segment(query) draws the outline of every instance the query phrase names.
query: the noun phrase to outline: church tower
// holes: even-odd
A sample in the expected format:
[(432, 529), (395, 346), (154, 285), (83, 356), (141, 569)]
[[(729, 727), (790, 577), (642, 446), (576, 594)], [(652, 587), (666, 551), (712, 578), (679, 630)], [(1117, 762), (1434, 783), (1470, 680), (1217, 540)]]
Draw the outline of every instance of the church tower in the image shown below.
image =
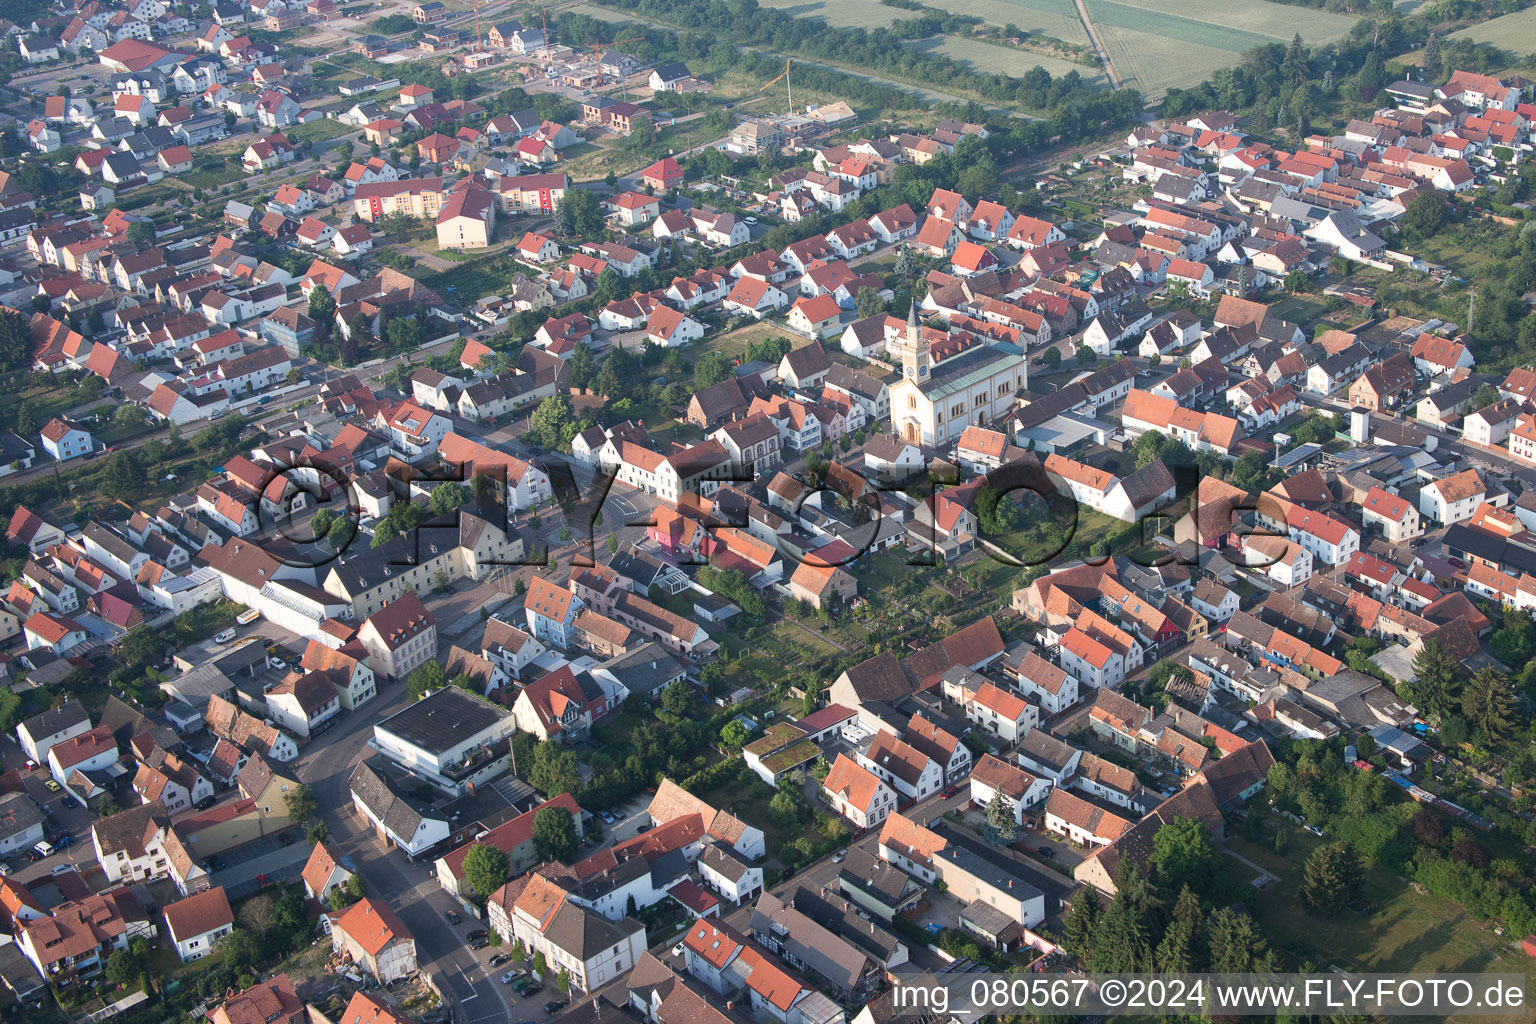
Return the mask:
[(902, 346), (901, 358), (904, 378), (918, 382), (925, 382), (929, 376), (931, 355), (929, 347), (923, 338), (914, 300), (910, 305), (905, 334)]

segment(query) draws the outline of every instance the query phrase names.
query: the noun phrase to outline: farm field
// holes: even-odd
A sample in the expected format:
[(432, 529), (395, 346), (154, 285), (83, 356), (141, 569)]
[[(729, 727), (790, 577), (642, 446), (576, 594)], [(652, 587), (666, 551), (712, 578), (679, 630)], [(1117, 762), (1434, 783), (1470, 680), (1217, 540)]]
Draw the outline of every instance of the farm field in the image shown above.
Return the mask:
[(911, 41), (908, 46), (924, 52), (935, 52), (966, 63), (976, 72), (997, 73), (1020, 77), (1037, 65), (1042, 67), (1054, 78), (1076, 71), (1085, 81), (1102, 84), (1106, 81), (1102, 71), (1090, 66), (1043, 54), (950, 35)]
[(1287, 43), (1298, 30), (1309, 43), (1327, 42), (1343, 37), (1355, 19), (1320, 11), (1272, 3), (1267, 0), (1239, 0), (1218, 6), (1202, 0), (1085, 0), (1087, 8), (1116, 68), (1128, 84), (1138, 88), (1149, 97), (1158, 97), (1170, 87), (1189, 87), (1206, 78), (1214, 69), (1233, 64), (1246, 49), (1270, 43)]
[(877, 0), (789, 0), (762, 0), (761, 6), (785, 11), (799, 17), (822, 18), (835, 27), (864, 28), (868, 29), (887, 27), (899, 17), (916, 17), (915, 13), (898, 8), (883, 5)]
[(1452, 34), (1451, 38), (1466, 38), (1479, 43), (1489, 43), (1512, 53), (1521, 55), (1536, 53), (1536, 7), (1509, 14), (1463, 29)]

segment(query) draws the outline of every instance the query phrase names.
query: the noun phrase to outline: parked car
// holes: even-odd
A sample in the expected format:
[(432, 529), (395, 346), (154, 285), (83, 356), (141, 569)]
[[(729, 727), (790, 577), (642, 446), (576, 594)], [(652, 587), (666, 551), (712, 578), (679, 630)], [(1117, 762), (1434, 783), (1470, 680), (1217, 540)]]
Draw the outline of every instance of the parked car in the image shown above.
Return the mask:
[(615, 822), (615, 817), (609, 811), (602, 811), (599, 816), (604, 823), (610, 825)]
[(501, 975), (500, 982), (505, 985), (510, 984), (519, 977), (521, 972), (516, 970), (509, 970)]
[(1037, 852), (1039, 855), (1048, 859), (1054, 859), (1056, 855), (1056, 851), (1050, 846), (1043, 845), (1037, 848)]
[(449, 922), (454, 925), (459, 925), (462, 920), (459, 914), (452, 910), (446, 912), (446, 917)]
[(832, 863), (841, 863), (846, 859), (847, 853), (847, 849), (840, 850), (832, 856)]
[(944, 789), (941, 794), (942, 798), (947, 799), (953, 797), (959, 790), (959, 786), (951, 786)]
[(564, 1008), (567, 1004), (563, 1001), (557, 1000), (553, 1000), (546, 1003), (543, 1008), (544, 1014), (552, 1014)]
[(499, 953), (492, 956), (489, 961), (489, 966), (492, 968), (498, 967), (511, 960), (510, 954)]
[(473, 941), (479, 939), (488, 937), (488, 931), (482, 928), (478, 928), (470, 931), (466, 936), (468, 940)]
[(61, 788), (58, 782), (52, 779), (47, 779), (44, 783), (45, 788), (50, 792), (59, 792)]
[(222, 631), (215, 635), (214, 639), (216, 643), (226, 644), (234, 640), (236, 636), (236, 630), (231, 628)]
[(470, 948), (473, 950), (478, 950), (486, 948), (489, 944), (488, 937), (483, 936), (470, 942)]

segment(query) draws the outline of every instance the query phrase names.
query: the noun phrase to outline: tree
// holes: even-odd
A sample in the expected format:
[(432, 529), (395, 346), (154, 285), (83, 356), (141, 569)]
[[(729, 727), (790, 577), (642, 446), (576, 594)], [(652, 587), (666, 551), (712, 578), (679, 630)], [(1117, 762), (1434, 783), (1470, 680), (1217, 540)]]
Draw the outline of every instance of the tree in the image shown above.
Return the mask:
[(1307, 80), (1309, 73), (1309, 67), (1307, 55), (1300, 33), (1295, 33), (1281, 68), (1283, 75), (1294, 85), (1300, 85)]
[(39, 430), (33, 404), (29, 401), (24, 401), (16, 408), (14, 432), (25, 438), (29, 438)]
[(733, 372), (730, 358), (722, 352), (714, 351), (706, 354), (697, 361), (694, 368), (693, 386), (695, 391), (702, 391), (729, 378)]
[(468, 851), (462, 862), (462, 872), (465, 885), (473, 896), (482, 902), (495, 892), (506, 882), (509, 875), (509, 863), (507, 854), (498, 848), (487, 844), (476, 844)]
[(986, 810), (986, 829), (998, 844), (1009, 845), (1016, 839), (1018, 824), (1013, 803), (998, 793), (988, 804)]
[(898, 249), (897, 256), (893, 266), (893, 274), (907, 280), (917, 275), (917, 265), (915, 256), (907, 245), (903, 244)]
[(156, 236), (156, 229), (154, 223), (150, 221), (133, 221), (128, 227), (126, 233), (128, 240), (142, 246), (148, 246), (154, 243)]
[(226, 964), (238, 971), (250, 971), (260, 960), (260, 951), (255, 939), (249, 931), (238, 927), (217, 942), (216, 948)]
[(326, 288), (320, 285), (315, 285), (308, 294), (307, 316), (315, 322), (317, 331), (323, 336), (328, 336), (337, 307), (334, 298)]
[(737, 719), (732, 718), (721, 730), (720, 737), (722, 742), (728, 749), (738, 750), (746, 744), (750, 738), (750, 734), (746, 726)]
[(1222, 907), (1211, 915), (1207, 931), (1209, 946), (1209, 971), (1223, 973), (1249, 973), (1273, 970), (1275, 958), (1266, 940), (1249, 915), (1236, 913), (1230, 907)]
[(559, 991), (563, 994), (568, 994), (571, 986), (571, 980), (567, 969), (562, 966), (559, 970), (556, 979), (556, 985)]
[(1363, 880), (1363, 874), (1356, 854), (1348, 843), (1340, 843), (1320, 847), (1308, 858), (1299, 894), (1303, 904), (1308, 910), (1320, 916), (1330, 917), (1336, 915), (1352, 900), (1356, 898)]
[(1211, 843), (1208, 827), (1196, 818), (1180, 818), (1159, 828), (1153, 838), (1153, 848), (1149, 861), (1154, 870), (1156, 880), (1169, 892), (1191, 889), (1198, 893), (1205, 892), (1220, 875), (1217, 855)]
[(1172, 917), (1154, 954), (1154, 967), (1158, 972), (1185, 973), (1197, 970), (1205, 961), (1206, 956), (1203, 912), (1198, 898), (1190, 888), (1182, 889), (1175, 905)]
[(1446, 204), (1434, 190), (1421, 190), (1410, 201), (1401, 219), (1404, 228), (1423, 240), (1434, 236), (1444, 225), (1447, 215)]
[(315, 814), (318, 809), (318, 802), (310, 787), (305, 784), (299, 784), (283, 796), (289, 819), (296, 824), (303, 824), (309, 821)]
[(4, 308), (0, 313), (0, 372), (7, 372), (22, 368), (28, 363), (31, 341), (30, 330), (26, 321), (19, 312)]
[(456, 510), (466, 502), (467, 495), (463, 487), (456, 483), (449, 481), (437, 485), (430, 491), (429, 503), (432, 513), (436, 516), (444, 516)]
[(594, 298), (605, 305), (624, 297), (626, 290), (623, 280), (613, 267), (607, 266), (599, 275), (593, 290)]
[(1059, 367), (1061, 362), (1061, 355), (1060, 350), (1053, 346), (1046, 351), (1042, 357), (1043, 362), (1046, 367), (1053, 370)]
[(1096, 889), (1091, 886), (1084, 886), (1072, 900), (1066, 920), (1066, 931), (1065, 944), (1067, 949), (1086, 963), (1091, 960), (1094, 948), (1094, 940), (1102, 913), (1102, 907)]
[(1515, 726), (1516, 700), (1507, 677), (1491, 668), (1481, 668), (1472, 675), (1463, 693), (1461, 707), (1462, 713), (1471, 724), (1481, 729), (1490, 741), (1496, 742), (1508, 735)]
[(1437, 82), (1443, 74), (1443, 61), (1441, 44), (1439, 36), (1431, 32), (1423, 53), (1421, 61), (1421, 70), (1428, 81)]
[(530, 433), (546, 448), (552, 450), (564, 450), (578, 431), (571, 402), (566, 395), (557, 393), (544, 399), (530, 418)]
[(668, 685), (662, 692), (662, 706), (675, 715), (685, 716), (692, 703), (692, 694), (689, 685), (680, 678)]
[(1295, 294), (1306, 290), (1308, 283), (1308, 278), (1304, 271), (1298, 269), (1291, 271), (1285, 275), (1284, 282), (1285, 289), (1288, 293)]
[(113, 415), (114, 425), (121, 429), (131, 429), (143, 424), (145, 416), (143, 407), (135, 404), (125, 404), (120, 406)]
[(315, 512), (310, 521), (311, 534), (317, 541), (327, 536), (340, 517), (331, 509), (321, 508)]
[(533, 820), (532, 835), (538, 856), (546, 861), (569, 862), (576, 852), (578, 839), (574, 822), (571, 813), (563, 807), (545, 806), (537, 811)]
[(871, 317), (886, 311), (886, 305), (876, 288), (863, 288), (857, 295), (855, 301), (856, 313), (861, 319)]
[(1411, 700), (1433, 714), (1444, 715), (1457, 708), (1457, 682), (1455, 674), (1455, 662), (1445, 645), (1436, 638), (1428, 638), (1413, 662), (1415, 679), (1409, 688)]
[(129, 949), (119, 949), (112, 953), (107, 963), (105, 972), (108, 980), (115, 984), (126, 987), (136, 982), (144, 971), (143, 961)]
[(311, 846), (317, 846), (326, 841), (330, 835), (328, 827), (324, 822), (319, 821), (312, 822), (306, 831), (306, 837)]
[(408, 696), (413, 701), (417, 700), (429, 693), (446, 686), (448, 681), (445, 669), (441, 663), (434, 661), (425, 662), (408, 676)]
[(1473, 410), (1481, 410), (1500, 401), (1502, 396), (1495, 386), (1485, 383), (1478, 387), (1474, 395), (1472, 405)]

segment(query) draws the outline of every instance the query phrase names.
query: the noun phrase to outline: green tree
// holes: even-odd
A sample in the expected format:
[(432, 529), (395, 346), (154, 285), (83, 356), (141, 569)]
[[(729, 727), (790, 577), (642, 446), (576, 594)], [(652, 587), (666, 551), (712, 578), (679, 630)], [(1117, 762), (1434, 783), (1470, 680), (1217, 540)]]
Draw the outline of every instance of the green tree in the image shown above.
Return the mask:
[(1439, 232), (1446, 220), (1447, 212), (1445, 201), (1433, 190), (1419, 190), (1410, 201), (1401, 219), (1402, 226), (1421, 239), (1427, 239)]
[(578, 839), (574, 821), (569, 811), (562, 807), (545, 806), (539, 809), (534, 816), (532, 835), (538, 856), (545, 861), (569, 862), (576, 852)]
[(1516, 722), (1516, 699), (1507, 677), (1493, 668), (1481, 668), (1472, 675), (1464, 690), (1461, 706), (1462, 713), (1471, 724), (1481, 729), (1491, 742), (1499, 742), (1514, 729)]
[(1449, 651), (1438, 638), (1428, 638), (1423, 644), (1413, 663), (1415, 678), (1409, 689), (1411, 701), (1433, 714), (1444, 715), (1458, 709), (1458, 687), (1455, 670), (1456, 664)]
[(10, 309), (0, 309), (0, 372), (9, 372), (22, 368), (28, 364), (31, 347), (31, 335), (27, 320), (19, 313)]
[(697, 361), (694, 368), (693, 386), (695, 391), (702, 391), (729, 378), (733, 374), (731, 359), (722, 352), (714, 351), (706, 354)]
[(556, 979), (556, 987), (563, 995), (569, 993), (571, 986), (571, 980), (567, 969), (563, 965), (559, 970)]
[(1484, 409), (1500, 401), (1502, 396), (1496, 387), (1491, 384), (1485, 383), (1478, 387), (1473, 398), (1472, 407), (1474, 411)]
[(1357, 857), (1349, 843), (1340, 843), (1318, 847), (1307, 860), (1299, 895), (1303, 905), (1311, 912), (1324, 917), (1336, 916), (1357, 895), (1362, 881), (1362, 871)]
[(336, 304), (334, 298), (326, 288), (320, 285), (314, 285), (308, 294), (307, 316), (315, 322), (318, 331), (323, 335), (328, 334), (336, 311)]
[(318, 801), (310, 787), (305, 784), (299, 784), (284, 795), (285, 806), (290, 820), (296, 824), (305, 824), (314, 816), (318, 809)]
[(255, 937), (246, 929), (237, 928), (216, 942), (216, 949), (222, 957), (225, 963), (239, 972), (252, 970), (260, 960), (260, 951)]
[(430, 491), (429, 503), (433, 516), (444, 516), (460, 508), (467, 500), (467, 495), (463, 487), (456, 483), (450, 481), (439, 484)]
[(1275, 957), (1266, 940), (1249, 915), (1238, 913), (1228, 907), (1222, 907), (1211, 914), (1207, 930), (1209, 949), (1209, 970), (1220, 973), (1246, 973), (1270, 971), (1274, 969)]
[(746, 726), (737, 719), (732, 718), (721, 730), (720, 735), (722, 743), (730, 750), (738, 750), (747, 744), (750, 738), (750, 734)]
[(1153, 848), (1149, 861), (1154, 870), (1156, 880), (1170, 893), (1188, 888), (1200, 893), (1206, 892), (1220, 874), (1217, 855), (1211, 841), (1208, 827), (1197, 818), (1181, 818), (1159, 827), (1153, 838)]
[(311, 823), (306, 831), (306, 837), (311, 846), (317, 846), (327, 841), (330, 835), (328, 826), (322, 821), (316, 821)]
[(986, 821), (987, 831), (996, 842), (1002, 845), (1011, 845), (1017, 836), (1018, 823), (1015, 817), (1015, 809), (1011, 800), (1005, 799), (1000, 792), (986, 806)]
[(571, 402), (566, 395), (557, 393), (544, 399), (530, 418), (530, 431), (544, 447), (553, 450), (565, 450), (578, 431)]
[(141, 959), (128, 949), (120, 949), (113, 952), (107, 961), (105, 972), (108, 980), (115, 984), (126, 987), (137, 982), (144, 970), (145, 965)]
[(1091, 962), (1093, 956), (1095, 937), (1102, 913), (1102, 906), (1096, 888), (1086, 885), (1076, 893), (1072, 899), (1065, 923), (1066, 930), (1065, 943), (1067, 949), (1086, 963)]
[(1079, 365), (1086, 368), (1091, 368), (1095, 366), (1099, 358), (1097, 353), (1093, 349), (1086, 345), (1080, 345), (1074, 354)]
[(30, 401), (22, 401), (16, 410), (14, 425), (15, 432), (25, 438), (29, 438), (39, 431), (34, 408)]
[(1053, 370), (1059, 367), (1061, 362), (1061, 354), (1058, 348), (1053, 346), (1046, 351), (1042, 357), (1043, 362), (1046, 367)]
[(462, 861), (462, 872), (465, 885), (472, 896), (482, 903), (505, 883), (509, 875), (509, 861), (506, 853), (494, 846), (480, 843), (471, 847)]
[(413, 702), (426, 694), (446, 686), (448, 681), (445, 668), (438, 661), (427, 661), (412, 672), (408, 678), (408, 696)]
[(1200, 969), (1206, 959), (1204, 915), (1198, 897), (1188, 887), (1182, 889), (1174, 907), (1171, 919), (1154, 954), (1154, 967), (1158, 972), (1175, 973), (1187, 973)]
[(886, 303), (881, 297), (878, 290), (874, 288), (864, 288), (859, 291), (855, 300), (856, 315), (862, 319), (878, 315), (886, 311)]
[(156, 238), (156, 229), (153, 221), (137, 220), (129, 224), (126, 234), (128, 240), (142, 246), (153, 245)]
[(315, 512), (310, 521), (311, 534), (318, 540), (327, 536), (340, 517), (331, 509), (320, 508)]
[(668, 685), (662, 692), (662, 705), (668, 711), (679, 716), (685, 716), (692, 704), (692, 694), (691, 689), (687, 683), (680, 679)]
[(918, 271), (916, 259), (910, 248), (904, 244), (898, 248), (896, 259), (893, 266), (893, 273), (901, 278), (908, 279), (915, 277)]
[(1438, 82), (1442, 75), (1444, 70), (1441, 41), (1438, 35), (1431, 31), (1422, 56), (1420, 67), (1426, 79), (1431, 82)]

